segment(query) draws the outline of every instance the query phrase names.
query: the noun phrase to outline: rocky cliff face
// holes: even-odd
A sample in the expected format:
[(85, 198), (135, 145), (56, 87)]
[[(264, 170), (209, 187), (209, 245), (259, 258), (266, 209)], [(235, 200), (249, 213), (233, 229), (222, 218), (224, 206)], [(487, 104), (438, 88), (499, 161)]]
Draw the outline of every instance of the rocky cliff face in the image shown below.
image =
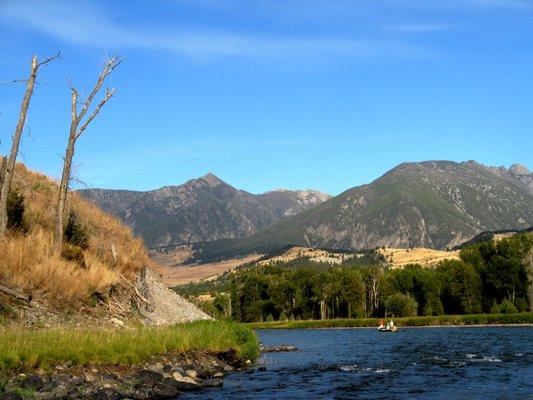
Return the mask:
[(92, 189), (80, 190), (80, 194), (106, 211), (119, 217), (133, 228), (134, 232), (144, 238), (145, 242), (151, 247), (245, 237), (271, 225), (284, 217), (296, 214), (322, 202), (332, 196), (316, 191), (300, 191), (278, 190), (259, 195), (255, 195), (234, 188), (211, 173), (178, 186), (168, 186), (148, 192), (136, 192), (120, 190)]
[(204, 248), (204, 253), (220, 256), (258, 251), (262, 252), (275, 250), (289, 244), (324, 247), (362, 249), (380, 246), (395, 247), (428, 247), (438, 249), (451, 248), (486, 230), (527, 228), (533, 224), (533, 195), (531, 191), (532, 174), (524, 167), (515, 164), (511, 169), (487, 167), (473, 161), (459, 163), (447, 161), (429, 161), (425, 162), (401, 164), (370, 184), (351, 189), (309, 210), (282, 221), (248, 238), (230, 243), (213, 244)]
[(527, 167), (521, 164), (517, 163), (514, 164), (508, 169), (504, 167), (488, 167), (489, 170), (498, 176), (508, 180), (512, 183), (517, 186), (522, 187), (527, 190), (530, 195), (533, 195), (533, 173), (529, 171)]

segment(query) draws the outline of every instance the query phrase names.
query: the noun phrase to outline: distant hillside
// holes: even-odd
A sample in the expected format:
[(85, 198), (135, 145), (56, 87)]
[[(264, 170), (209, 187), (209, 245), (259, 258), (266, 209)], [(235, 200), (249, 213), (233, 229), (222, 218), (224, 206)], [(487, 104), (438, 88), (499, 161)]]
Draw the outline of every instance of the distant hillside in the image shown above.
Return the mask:
[(303, 191), (277, 190), (258, 195), (235, 189), (212, 174), (208, 174), (178, 186), (169, 186), (146, 192), (140, 192), (120, 190), (92, 189), (80, 190), (78, 193), (104, 210), (118, 217), (131, 226), (135, 234), (140, 235), (149, 247), (153, 247), (245, 237), (271, 225), (285, 217), (295, 215), (330, 198), (327, 194), (311, 190)]
[(459, 163), (447, 161), (427, 161), (416, 163), (403, 163), (369, 184), (353, 188), (311, 209), (284, 220), (246, 239), (222, 242), (207, 243), (199, 248), (204, 259), (254, 252), (267, 253), (287, 245), (352, 249), (364, 249), (384, 246), (396, 248), (423, 247), (438, 249), (451, 248), (470, 239), (482, 231), (504, 229), (522, 229), (533, 225), (533, 195), (531, 191), (531, 180), (533, 176), (525, 167), (515, 165), (509, 169), (488, 167), (473, 161)]
[(471, 239), (455, 247), (454, 250), (460, 249), (471, 246), (478, 243), (485, 242), (495, 239), (496, 241), (503, 238), (512, 236), (518, 233), (533, 232), (533, 226), (525, 229), (512, 229), (489, 231), (484, 231), (475, 236)]

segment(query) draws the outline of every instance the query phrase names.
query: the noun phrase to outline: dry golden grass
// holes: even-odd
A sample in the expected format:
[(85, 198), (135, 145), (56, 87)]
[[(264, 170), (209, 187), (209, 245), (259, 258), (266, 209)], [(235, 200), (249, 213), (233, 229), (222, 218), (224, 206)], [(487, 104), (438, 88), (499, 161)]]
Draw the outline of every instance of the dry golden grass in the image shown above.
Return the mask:
[(317, 262), (322, 262), (334, 264), (339, 264), (348, 259), (359, 256), (357, 254), (351, 253), (344, 253), (307, 247), (295, 246), (286, 251), (282, 254), (257, 263), (263, 265), (275, 262), (287, 262), (302, 257), (307, 257), (311, 260)]
[(150, 258), (160, 265), (168, 266), (170, 267), (182, 265), (192, 258), (194, 256), (194, 252), (191, 245), (179, 245), (167, 248), (159, 249), (150, 249)]
[(419, 264), (423, 266), (432, 266), (445, 259), (459, 259), (459, 251), (443, 251), (426, 248), (413, 248), (409, 249), (391, 248), (386, 248), (378, 250), (385, 258), (388, 263), (394, 268), (402, 267), (408, 264)]
[(153, 268), (162, 275), (163, 282), (168, 286), (177, 286), (200, 281), (206, 279), (214, 279), (225, 272), (231, 271), (244, 264), (255, 261), (263, 256), (260, 254), (253, 254), (240, 258), (231, 259), (224, 261), (186, 266), (185, 265), (177, 266), (153, 265)]
[(88, 302), (97, 293), (99, 298), (107, 296), (112, 290), (129, 287), (125, 280), (132, 280), (143, 265), (148, 265), (149, 261), (148, 255), (141, 240), (133, 237), (132, 233), (115, 218), (104, 213), (95, 206), (83, 200), (74, 193), (69, 194), (69, 207), (76, 212), (87, 229), (89, 237), (89, 248), (84, 250), (85, 268), (74, 262), (65, 260), (53, 250), (54, 207), (56, 203), (58, 187), (53, 181), (43, 175), (28, 170), (22, 165), (17, 165), (12, 186), (23, 194), (25, 199), (25, 222), (28, 228), (26, 233), (9, 233), (7, 237), (0, 242), (0, 284), (41, 299), (55, 307), (74, 307)]

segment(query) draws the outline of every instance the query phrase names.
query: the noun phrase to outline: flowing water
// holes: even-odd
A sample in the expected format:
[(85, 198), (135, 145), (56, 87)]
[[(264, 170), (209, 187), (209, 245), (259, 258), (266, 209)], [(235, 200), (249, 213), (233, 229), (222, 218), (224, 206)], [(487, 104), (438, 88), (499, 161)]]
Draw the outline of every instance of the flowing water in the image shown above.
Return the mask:
[(468, 328), (441, 327), (437, 328), (405, 328), (396, 333), (380, 333), (373, 329), (257, 330), (260, 341), (266, 346), (289, 344), (299, 347), (297, 352), (277, 353), (268, 353), (261, 356), (258, 365), (266, 367), (251, 371), (234, 373), (225, 379), (224, 387), (186, 395), (179, 398), (242, 399), (413, 399), (420, 398), (443, 399), (533, 399), (533, 327), (474, 327)]

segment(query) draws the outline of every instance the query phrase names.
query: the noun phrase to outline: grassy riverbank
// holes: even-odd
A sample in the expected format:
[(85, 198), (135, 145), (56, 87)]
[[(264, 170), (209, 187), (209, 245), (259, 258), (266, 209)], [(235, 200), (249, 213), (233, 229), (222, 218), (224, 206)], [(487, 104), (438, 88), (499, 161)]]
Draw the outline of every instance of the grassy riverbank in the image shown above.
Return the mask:
[(191, 351), (221, 352), (232, 348), (242, 360), (253, 360), (260, 354), (257, 339), (249, 327), (233, 323), (206, 321), (193, 322), (169, 327), (157, 327), (128, 330), (117, 330), (90, 328), (33, 330), (10, 328), (0, 328), (0, 372), (13, 371), (39, 367), (47, 367), (59, 364), (79, 365), (92, 364), (101, 364), (128, 365), (141, 363), (155, 356), (159, 356), (171, 352), (185, 353)]
[[(506, 314), (481, 314), (459, 315), (427, 316), (398, 318), (394, 318), (395, 324), (399, 326), (440, 326), (463, 325), (482, 325), (505, 324), (533, 324), (533, 311), (528, 313)], [(290, 329), (313, 328), (329, 328), (352, 327), (376, 327), (380, 318), (361, 318), (359, 319), (343, 319), (321, 320), (287, 321), (282, 321), (255, 323), (246, 324), (253, 329)]]

